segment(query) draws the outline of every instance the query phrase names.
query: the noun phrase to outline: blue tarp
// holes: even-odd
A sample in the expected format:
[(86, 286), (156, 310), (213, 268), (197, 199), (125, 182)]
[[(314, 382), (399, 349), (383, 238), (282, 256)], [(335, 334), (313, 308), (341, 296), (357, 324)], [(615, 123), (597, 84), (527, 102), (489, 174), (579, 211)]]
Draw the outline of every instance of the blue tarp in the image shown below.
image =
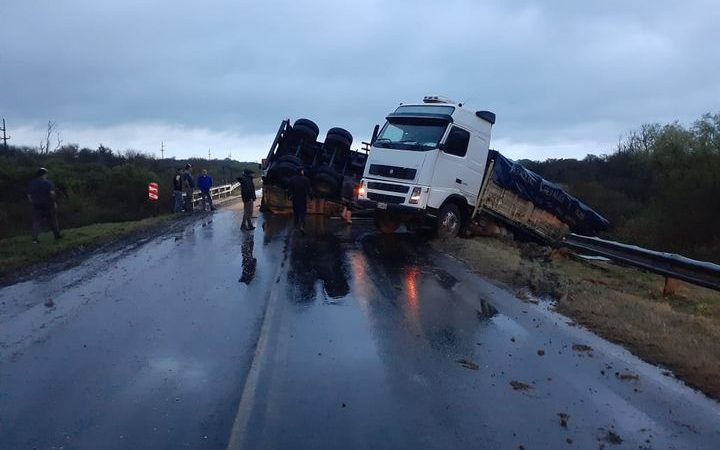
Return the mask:
[(555, 184), (546, 180), (539, 175), (506, 158), (496, 151), (491, 150), (490, 158), (494, 158), (495, 162), (493, 170), (493, 181), (501, 187), (512, 191), (526, 200), (530, 201), (538, 207), (556, 216), (570, 227), (571, 231), (586, 235), (595, 235), (609, 227), (609, 221)]

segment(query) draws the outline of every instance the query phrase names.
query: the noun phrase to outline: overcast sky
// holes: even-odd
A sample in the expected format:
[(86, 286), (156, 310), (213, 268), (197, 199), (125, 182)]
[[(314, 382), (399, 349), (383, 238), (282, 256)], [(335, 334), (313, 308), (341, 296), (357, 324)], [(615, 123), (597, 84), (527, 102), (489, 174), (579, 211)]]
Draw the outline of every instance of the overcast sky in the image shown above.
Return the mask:
[(95, 148), (101, 143), (116, 150), (132, 149), (158, 154), (162, 140), (168, 157), (208, 156), (255, 160), (266, 154), (281, 120), (307, 117), (318, 123), (322, 133), (334, 126), (347, 128), (358, 143), (369, 138), (373, 127), (401, 102), (419, 101), (425, 95), (443, 95), (466, 103), (470, 108), (491, 110), (498, 115), (491, 145), (512, 158), (542, 159), (611, 153), (620, 137), (644, 123), (675, 121), (688, 124), (706, 112), (720, 112), (720, 4), (717, 0), (653, 1), (608, 0), (591, 2), (572, 0), (488, 2), (477, 0), (388, 0), (285, 2), (262, 1), (96, 0), (6, 0), (0, 9), (0, 116), (5, 117), (12, 144), (39, 145), (48, 120), (55, 120), (64, 142)]

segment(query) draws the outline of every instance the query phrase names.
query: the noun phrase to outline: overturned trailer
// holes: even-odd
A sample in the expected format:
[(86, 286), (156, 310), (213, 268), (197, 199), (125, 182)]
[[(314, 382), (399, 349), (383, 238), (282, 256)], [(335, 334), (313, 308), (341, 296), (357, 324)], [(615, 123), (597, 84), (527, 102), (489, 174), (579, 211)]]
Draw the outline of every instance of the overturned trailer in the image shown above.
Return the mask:
[(306, 119), (298, 119), (291, 125), (289, 120), (282, 121), (267, 156), (262, 163), (263, 196), (261, 206), (265, 210), (275, 213), (286, 213), (292, 211), (286, 190), (289, 179), (298, 173), (301, 168), (310, 180), (313, 191), (313, 196), (308, 205), (308, 214), (335, 214), (339, 211), (343, 202), (349, 203), (352, 199), (342, 187), (358, 184), (363, 172), (368, 153), (351, 149), (353, 138), (349, 132), (341, 128), (330, 128), (323, 142), (318, 141), (319, 128), (313, 121)]

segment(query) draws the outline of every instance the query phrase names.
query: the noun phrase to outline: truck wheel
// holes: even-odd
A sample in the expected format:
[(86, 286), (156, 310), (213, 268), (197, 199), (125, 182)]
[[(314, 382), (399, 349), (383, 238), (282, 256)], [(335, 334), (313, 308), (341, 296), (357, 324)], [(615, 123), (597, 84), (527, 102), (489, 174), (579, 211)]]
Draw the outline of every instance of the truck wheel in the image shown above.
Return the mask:
[(313, 131), (313, 132), (316, 138), (319, 134), (319, 128), (316, 123), (308, 119), (302, 118), (295, 120), (293, 127), (294, 126), (302, 126), (308, 128)]
[(285, 185), (291, 177), (298, 173), (298, 166), (292, 163), (288, 162), (279, 162), (271, 167), (268, 172), (267, 177), (270, 184), (276, 184)]
[(459, 208), (454, 203), (447, 203), (442, 206), (439, 212), (437, 220), (437, 233), (439, 238), (444, 239), (449, 239), (457, 236), (462, 226), (462, 219)]
[(306, 141), (315, 141), (319, 134), (312, 129), (306, 126), (302, 125), (295, 125), (292, 130), (292, 135), (299, 139), (303, 139)]
[(328, 130), (325, 141), (325, 144), (329, 146), (336, 146), (342, 149), (350, 149), (353, 139), (352, 135), (346, 130), (338, 127), (335, 127)]
[(288, 155), (290, 154), (282, 156), (278, 159), (278, 163), (282, 162), (286, 162), (294, 164), (299, 167), (303, 166), (303, 161), (298, 157), (294, 155)]
[(375, 226), (381, 233), (385, 234), (389, 234), (394, 232), (398, 229), (400, 225), (400, 221), (396, 218), (385, 212), (376, 211), (374, 218)]
[(335, 197), (338, 195), (339, 189), (337, 178), (325, 172), (319, 172), (313, 179), (313, 188), (315, 192), (321, 197)]

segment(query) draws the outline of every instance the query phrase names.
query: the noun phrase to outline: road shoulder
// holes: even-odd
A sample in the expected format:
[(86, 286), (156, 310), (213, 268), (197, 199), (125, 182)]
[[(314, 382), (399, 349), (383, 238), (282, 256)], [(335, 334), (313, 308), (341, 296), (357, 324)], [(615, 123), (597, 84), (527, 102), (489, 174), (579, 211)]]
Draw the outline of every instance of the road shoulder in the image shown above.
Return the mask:
[(683, 284), (676, 294), (669, 297), (662, 297), (662, 278), (640, 270), (603, 263), (578, 261), (548, 249), (530, 244), (518, 244), (493, 238), (474, 238), (442, 242), (433, 240), (433, 247), (462, 261), (477, 273), (494, 280), (514, 291), (519, 302), (536, 302), (537, 298), (553, 300), (556, 311), (570, 318), (576, 323), (586, 327), (612, 342), (622, 345), (645, 361), (665, 367), (689, 385), (716, 399), (720, 399), (720, 293), (694, 286)]

